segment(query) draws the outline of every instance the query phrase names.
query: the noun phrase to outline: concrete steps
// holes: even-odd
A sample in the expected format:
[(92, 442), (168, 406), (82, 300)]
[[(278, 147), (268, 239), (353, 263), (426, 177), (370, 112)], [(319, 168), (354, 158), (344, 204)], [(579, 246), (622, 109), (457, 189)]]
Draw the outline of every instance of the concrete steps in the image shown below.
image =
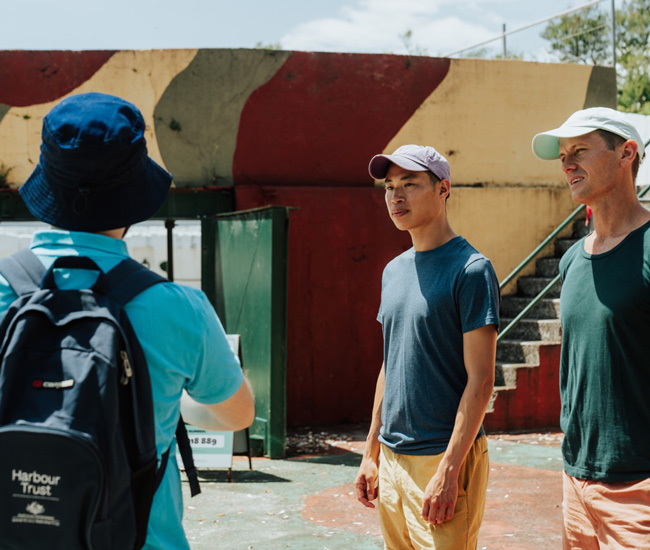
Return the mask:
[(503, 385), (496, 386), (484, 422), (485, 428), (490, 432), (557, 428), (559, 424), (560, 401), (559, 394), (559, 374), (560, 344), (547, 344), (540, 342), (538, 346), (539, 360), (537, 364), (519, 364), (501, 365), (500, 381)]
[[(561, 342), (561, 324), (559, 319), (539, 319), (523, 318), (508, 334), (508, 339), (532, 342), (544, 341), (547, 342)], [(509, 318), (502, 318), (501, 323), (502, 327), (506, 327), (513, 320)]]
[(536, 271), (539, 276), (544, 277), (552, 278), (558, 273), (559, 267), (560, 258), (552, 257), (548, 257), (546, 258), (542, 258), (537, 261)]
[[(528, 319), (559, 319), (560, 309), (559, 298), (543, 298), (529, 313)], [(533, 299), (529, 297), (520, 297), (516, 296), (503, 296), (501, 304), (501, 318), (513, 318), (529, 304)]]
[[(536, 297), (555, 277), (523, 276), (518, 279), (517, 283), (518, 295), (522, 297)], [(561, 282), (557, 282), (546, 295), (547, 298), (559, 298), (561, 289)]]
[[(496, 360), (495, 387), (484, 423), (487, 430), (496, 431), (528, 430), (558, 427), (560, 410), (559, 389), (559, 369), (561, 332), (559, 299), (562, 283), (558, 282), (555, 286), (504, 339), (498, 343)], [(517, 281), (515, 294), (502, 297), (501, 310), (501, 329), (505, 328), (557, 275), (561, 256), (587, 232), (583, 219), (574, 221), (571, 238), (558, 238), (554, 244), (554, 256), (537, 259), (535, 273), (530, 276), (522, 276)]]

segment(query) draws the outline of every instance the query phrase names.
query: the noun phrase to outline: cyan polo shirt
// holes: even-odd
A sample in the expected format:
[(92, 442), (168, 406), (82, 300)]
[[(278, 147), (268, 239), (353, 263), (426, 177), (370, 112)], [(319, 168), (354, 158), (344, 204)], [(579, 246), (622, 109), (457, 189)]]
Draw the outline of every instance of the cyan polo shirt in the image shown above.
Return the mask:
[[(126, 305), (125, 309), (142, 346), (150, 371), (153, 394), (158, 458), (173, 444), (180, 413), (180, 401), (183, 388), (197, 402), (208, 404), (218, 403), (231, 397), (240, 387), (243, 377), (239, 362), (229, 347), (224, 330), (205, 294), (195, 289), (174, 283), (153, 285)], [(60, 256), (88, 256), (104, 271), (108, 271), (129, 256), (124, 241), (102, 235), (55, 230), (37, 232), (32, 239), (31, 248), (47, 268)], [(183, 507), (180, 477), (176, 461), (174, 443), (165, 475), (153, 501), (145, 550), (190, 550), (182, 526)], [(94, 283), (96, 272), (82, 270), (57, 270), (55, 279), (59, 288), (86, 288)], [(16, 296), (4, 278), (0, 275), (0, 313), (4, 313)]]

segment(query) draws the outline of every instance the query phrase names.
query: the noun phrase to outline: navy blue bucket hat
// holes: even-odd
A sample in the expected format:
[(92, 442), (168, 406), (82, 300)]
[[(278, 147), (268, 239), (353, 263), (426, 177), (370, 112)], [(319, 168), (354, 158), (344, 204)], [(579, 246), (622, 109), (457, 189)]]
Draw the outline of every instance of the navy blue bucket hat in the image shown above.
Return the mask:
[(99, 93), (86, 93), (65, 98), (44, 117), (40, 161), (28, 179), (20, 188), (20, 192), (29, 210), (37, 219), (62, 229), (77, 231), (96, 232), (126, 227), (149, 218), (159, 210), (165, 200), (172, 181), (173, 176), (148, 157), (144, 135), (145, 125), (141, 112), (134, 105), (118, 97)]

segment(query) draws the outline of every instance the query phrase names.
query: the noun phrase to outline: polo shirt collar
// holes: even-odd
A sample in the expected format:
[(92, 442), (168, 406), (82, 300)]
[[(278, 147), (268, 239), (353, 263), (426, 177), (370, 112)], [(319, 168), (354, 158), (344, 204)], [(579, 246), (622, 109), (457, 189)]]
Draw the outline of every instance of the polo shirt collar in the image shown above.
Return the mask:
[(31, 248), (43, 248), (53, 250), (59, 248), (67, 248), (71, 247), (78, 249), (95, 250), (120, 256), (128, 257), (128, 250), (126, 244), (123, 240), (98, 234), (83, 232), (77, 232), (52, 229), (37, 232), (33, 235), (31, 243)]

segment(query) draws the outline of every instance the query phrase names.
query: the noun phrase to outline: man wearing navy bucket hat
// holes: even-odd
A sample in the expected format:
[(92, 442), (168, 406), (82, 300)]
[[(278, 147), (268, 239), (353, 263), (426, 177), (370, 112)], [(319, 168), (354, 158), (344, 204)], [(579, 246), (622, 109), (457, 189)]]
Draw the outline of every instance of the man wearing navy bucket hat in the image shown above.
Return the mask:
[(397, 229), (409, 232), (414, 246), (391, 261), (384, 270), (378, 320), (382, 325), (384, 340), (384, 361), (376, 385), (372, 421), (363, 457), (355, 483), (358, 498), (365, 506), (374, 507), (373, 500), (378, 497), (380, 522), (386, 549), (433, 548), (440, 550), (475, 550), (485, 503), (489, 467), (486, 438), (481, 424), (493, 389), (499, 301), (499, 285), (490, 262), (449, 226), (446, 209), (451, 177), (447, 160), (431, 146), (403, 145), (390, 155), (375, 155), (368, 166), (371, 177), (384, 181), (386, 208)]
[[(118, 97), (99, 93), (86, 93), (65, 98), (44, 117), (40, 162), (20, 190), (27, 207), (38, 220), (51, 224), (52, 229), (36, 232), (30, 247), (46, 269), (60, 256), (82, 256), (90, 258), (105, 273), (130, 256), (122, 237), (130, 225), (147, 220), (157, 212), (166, 199), (173, 177), (148, 156), (144, 134), (145, 123), (141, 113), (134, 105)], [(171, 447), (182, 403), (185, 421), (209, 429), (239, 431), (252, 423), (254, 412), (254, 401), (249, 383), (243, 375), (238, 359), (231, 351), (222, 327), (210, 303), (201, 291), (173, 283), (152, 285), (127, 303), (124, 309), (143, 350), (149, 369), (154, 402), (155, 438), (158, 460)], [(180, 477), (176, 461), (173, 457), (168, 463), (152, 505), (144, 549), (186, 550), (190, 548), (182, 527), (182, 499)], [(63, 274), (67, 288), (88, 288), (88, 270), (66, 268)], [(0, 276), (0, 312), (4, 312), (17, 297), (5, 279)]]
[(25, 203), (35, 217), (58, 228), (75, 231), (97, 232), (120, 228), (148, 219), (162, 206), (171, 184), (172, 176), (148, 157), (144, 134), (145, 126), (143, 117), (135, 106), (117, 97), (96, 93), (90, 93), (70, 97), (59, 104), (44, 118), (40, 162), (20, 190)]

